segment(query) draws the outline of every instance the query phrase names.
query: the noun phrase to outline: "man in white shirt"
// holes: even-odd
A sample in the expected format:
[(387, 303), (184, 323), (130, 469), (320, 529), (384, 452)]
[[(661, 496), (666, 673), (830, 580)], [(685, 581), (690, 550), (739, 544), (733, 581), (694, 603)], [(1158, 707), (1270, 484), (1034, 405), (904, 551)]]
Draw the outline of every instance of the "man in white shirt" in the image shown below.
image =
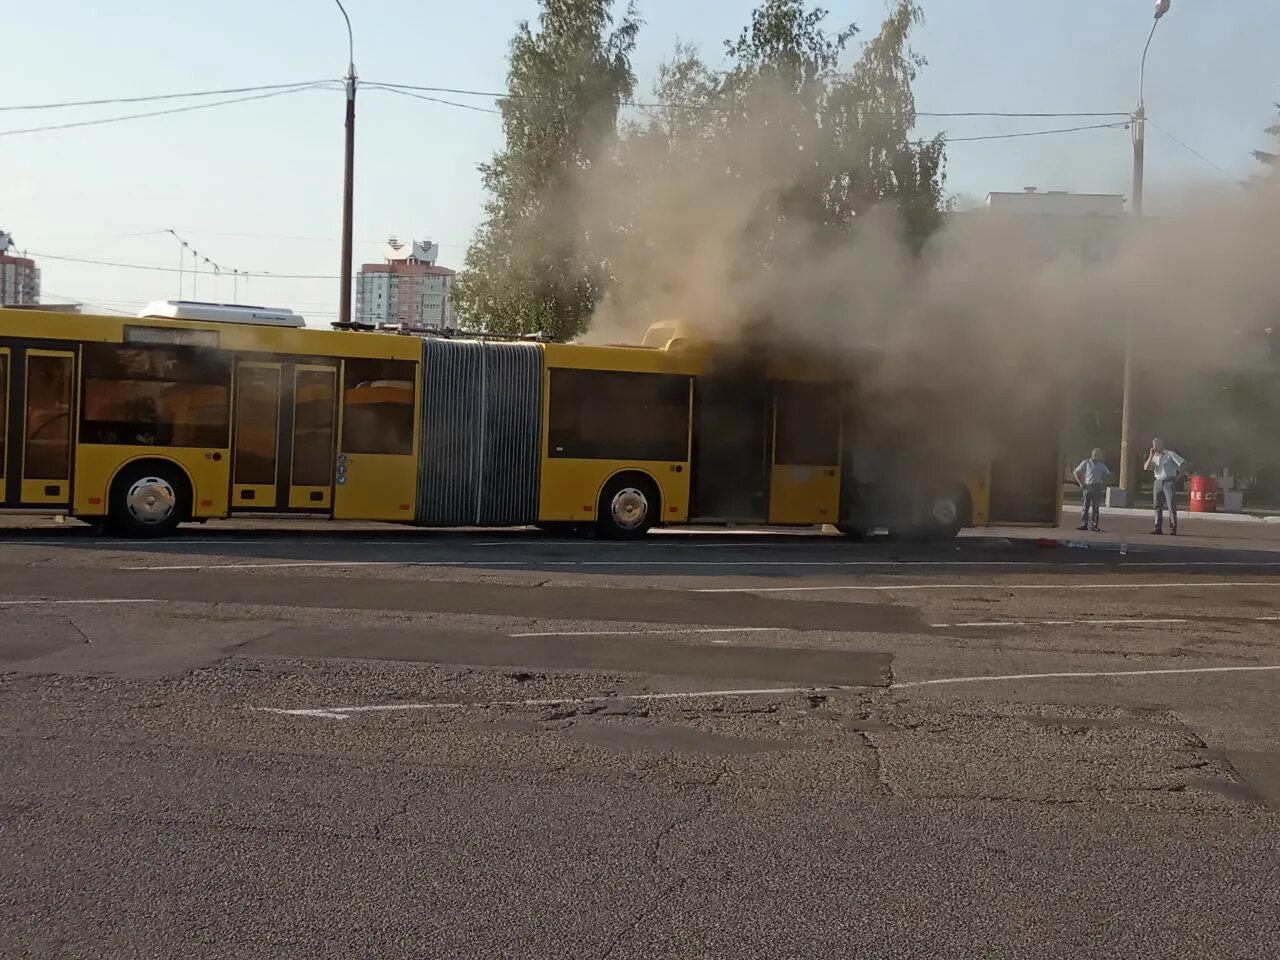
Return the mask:
[(1151, 450), (1144, 466), (1144, 470), (1152, 470), (1154, 475), (1153, 501), (1155, 510), (1155, 526), (1152, 533), (1158, 535), (1163, 533), (1163, 508), (1167, 503), (1170, 519), (1170, 535), (1177, 535), (1176, 488), (1177, 481), (1181, 474), (1185, 460), (1172, 450), (1166, 450), (1160, 437), (1152, 440)]
[(1112, 474), (1103, 460), (1103, 449), (1094, 447), (1089, 458), (1082, 461), (1072, 473), (1082, 490), (1083, 508), (1079, 530), (1091, 529), (1098, 532), (1100, 507), (1108, 479)]

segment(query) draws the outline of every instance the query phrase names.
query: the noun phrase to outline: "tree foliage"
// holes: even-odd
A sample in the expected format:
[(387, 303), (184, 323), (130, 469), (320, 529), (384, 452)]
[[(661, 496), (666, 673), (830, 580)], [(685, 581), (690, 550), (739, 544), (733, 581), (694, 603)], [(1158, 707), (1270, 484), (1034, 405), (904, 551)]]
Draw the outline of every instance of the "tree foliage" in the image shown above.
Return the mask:
[(608, 144), (616, 135), (619, 109), (635, 88), (630, 59), (640, 24), (631, 6), (615, 26), (611, 0), (543, 0), (536, 33), (528, 22), (521, 23), (510, 45), (507, 98), (500, 102), (506, 147), (480, 169), (488, 196), (484, 219), (467, 253), (465, 270), (455, 292), (459, 312), (471, 326), (507, 333), (542, 332), (561, 340), (583, 330), (601, 294), (604, 275), (599, 260), (592, 255), (592, 239), (575, 213), (573, 197), (577, 176), (608, 156)]
[(809, 9), (805, 0), (765, 0), (736, 40), (725, 43), (729, 66), (721, 72), (711, 71), (692, 48), (680, 47), (662, 69), (655, 92), (660, 106), (646, 125), (630, 132), (652, 154), (655, 142), (665, 142), (671, 164), (686, 164), (710, 144), (730, 159), (721, 174), (727, 179), (776, 175), (786, 186), (761, 214), (843, 231), (876, 206), (890, 204), (901, 215), (909, 242), (917, 250), (937, 227), (945, 210), (945, 147), (941, 135), (925, 142), (911, 139), (917, 118), (912, 85), (925, 61), (909, 47), (910, 31), (923, 20), (922, 10), (914, 0), (900, 0), (849, 70), (840, 69), (841, 56), (857, 31), (853, 24), (831, 30), (825, 9)]
[[(630, 98), (633, 82), (629, 61), (639, 26), (633, 7), (614, 28), (610, 0), (544, 0), (537, 32), (523, 24), (511, 44), (509, 99), (502, 104), (506, 148), (481, 169), (489, 196), (484, 221), (472, 244), (458, 289), (459, 312), (473, 325), (510, 333), (541, 330), (563, 339), (581, 332), (604, 295), (617, 284), (616, 263), (644, 263), (655, 208), (671, 209), (671, 182), (683, 178), (686, 192), (748, 197), (738, 228), (750, 261), (766, 269), (777, 263), (798, 233), (844, 235), (877, 206), (897, 211), (908, 243), (918, 251), (940, 222), (944, 209), (945, 152), (942, 138), (912, 140), (917, 117), (912, 85), (925, 61), (909, 47), (910, 33), (924, 16), (916, 0), (894, 0), (887, 20), (849, 68), (840, 64), (857, 29), (851, 24), (832, 28), (827, 11), (804, 0), (763, 0), (737, 37), (725, 42), (725, 67), (711, 68), (694, 48), (681, 45), (659, 71), (653, 109), (619, 124), (620, 106)], [(584, 217), (583, 190), (591, 192), (590, 217)]]
[[(1266, 128), (1265, 132), (1277, 141), (1277, 151), (1253, 150), (1254, 157), (1261, 163), (1271, 168), (1280, 168), (1280, 119), (1277, 122)], [(1280, 110), (1280, 101), (1274, 105)]]

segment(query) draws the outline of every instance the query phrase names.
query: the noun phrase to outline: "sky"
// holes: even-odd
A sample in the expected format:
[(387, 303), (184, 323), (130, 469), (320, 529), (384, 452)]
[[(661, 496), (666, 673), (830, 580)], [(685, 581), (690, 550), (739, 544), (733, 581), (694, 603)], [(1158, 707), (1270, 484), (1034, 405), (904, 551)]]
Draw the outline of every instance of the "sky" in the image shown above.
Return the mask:
[[(65, 109), (0, 110), (0, 226), (40, 262), (46, 300), (75, 300), (132, 315), (147, 301), (181, 297), (293, 307), (315, 324), (329, 323), (338, 310), (344, 95), (334, 86), (180, 114), (45, 132), (7, 131), (183, 106), (196, 100)], [(338, 79), (349, 57), (345, 24), (333, 0), (114, 0), (7, 6), (0, 107)], [(1153, 18), (1151, 0), (923, 0), (927, 18), (914, 43), (929, 61), (915, 88), (920, 111), (1129, 112), (1136, 104), (1139, 60)], [(1272, 0), (1175, 0), (1152, 42), (1146, 77), (1148, 128), (1146, 206), (1149, 213), (1171, 208), (1189, 185), (1250, 177), (1280, 96), (1273, 41), (1280, 33), (1280, 4)], [(485, 201), (477, 166), (502, 146), (499, 117), (365, 87), (358, 95), (355, 220), (356, 260), (377, 262), (387, 237), (430, 239), (442, 244), (441, 264), (459, 268)], [(354, 28), (356, 68), (362, 80), (497, 92), (505, 89), (506, 48), (519, 21), (537, 17), (537, 0), (474, 0), (469, 4), (437, 4), (404, 0), (344, 0)], [(949, 145), (947, 189), (967, 199), (1025, 187), (1129, 194), (1132, 156), (1128, 131), (1116, 129)], [(722, 42), (747, 24), (754, 0), (636, 0), (644, 24), (633, 61), (640, 92), (649, 91), (658, 66), (679, 40), (698, 44), (711, 62), (722, 60)], [(1097, 120), (1025, 119), (921, 119), (919, 134), (967, 137), (1091, 124)], [(851, 22), (873, 37), (885, 10), (885, 0), (826, 0), (832, 30)], [(171, 228), (201, 255), (230, 269), (309, 277), (301, 279), (195, 276)], [(77, 263), (74, 258), (168, 269), (150, 270)], [(490, 99), (457, 96), (454, 100), (491, 109)]]

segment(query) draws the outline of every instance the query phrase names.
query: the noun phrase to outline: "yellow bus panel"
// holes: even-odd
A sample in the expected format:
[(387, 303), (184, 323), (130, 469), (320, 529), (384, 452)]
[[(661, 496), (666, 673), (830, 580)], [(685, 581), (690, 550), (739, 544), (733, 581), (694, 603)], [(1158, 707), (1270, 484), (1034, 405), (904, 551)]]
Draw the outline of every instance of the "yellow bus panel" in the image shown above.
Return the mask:
[(972, 471), (961, 479), (970, 495), (971, 511), (970, 526), (979, 527), (988, 525), (990, 521), (990, 463), (984, 467)]
[(110, 485), (120, 470), (133, 461), (151, 459), (177, 464), (183, 471), (192, 487), (192, 514), (194, 518), (216, 518), (228, 515), (230, 449), (166, 448), (161, 451), (144, 446), (126, 446), (91, 444), (79, 444), (76, 450), (76, 469), (73, 514), (85, 516), (101, 516), (106, 514), (109, 504)]
[(840, 488), (840, 472), (838, 468), (785, 465), (774, 465), (771, 473), (769, 523), (781, 525), (813, 525), (837, 522), (839, 514)]
[(658, 487), (661, 503), (661, 520), (654, 522), (671, 523), (687, 522), (689, 513), (689, 470), (687, 464), (666, 462), (628, 462), (624, 461), (545, 458), (543, 462), (540, 491), (539, 520), (545, 522), (561, 521), (594, 522), (600, 498), (609, 479), (622, 472), (637, 472), (648, 476)]
[(340, 520), (375, 520), (405, 522), (413, 522), (417, 484), (418, 464), (417, 455), (370, 454), (344, 454), (338, 456), (336, 493), (334, 498), (333, 517)]

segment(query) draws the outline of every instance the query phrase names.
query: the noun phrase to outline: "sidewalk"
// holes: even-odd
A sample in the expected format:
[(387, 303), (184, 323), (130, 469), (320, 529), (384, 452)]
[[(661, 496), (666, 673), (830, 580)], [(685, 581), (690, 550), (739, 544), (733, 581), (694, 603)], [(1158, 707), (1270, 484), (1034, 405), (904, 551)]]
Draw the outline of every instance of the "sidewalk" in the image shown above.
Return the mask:
[[(1179, 505), (1178, 514), (1179, 525), (1184, 522), (1217, 521), (1252, 524), (1263, 524), (1280, 525), (1280, 514), (1246, 513), (1191, 513), (1183, 505)], [(1118, 508), (1102, 506), (1100, 512), (1102, 517), (1139, 517), (1151, 520), (1155, 514), (1153, 508)], [(1064, 516), (1069, 514), (1078, 518), (1081, 510), (1080, 502), (1066, 502), (1063, 507)]]
[[(1180, 495), (1178, 499), (1178, 514), (1180, 523), (1183, 519), (1196, 519), (1219, 520), (1232, 522), (1280, 524), (1280, 510), (1257, 508), (1239, 513), (1228, 513), (1220, 510), (1212, 513), (1191, 513), (1185, 495)], [(1102, 516), (1125, 517), (1153, 517), (1155, 509), (1146, 502), (1151, 498), (1147, 495), (1141, 506), (1125, 508), (1101, 507)], [(1063, 510), (1064, 514), (1073, 512), (1078, 518), (1082, 504), (1078, 488), (1063, 491)]]

